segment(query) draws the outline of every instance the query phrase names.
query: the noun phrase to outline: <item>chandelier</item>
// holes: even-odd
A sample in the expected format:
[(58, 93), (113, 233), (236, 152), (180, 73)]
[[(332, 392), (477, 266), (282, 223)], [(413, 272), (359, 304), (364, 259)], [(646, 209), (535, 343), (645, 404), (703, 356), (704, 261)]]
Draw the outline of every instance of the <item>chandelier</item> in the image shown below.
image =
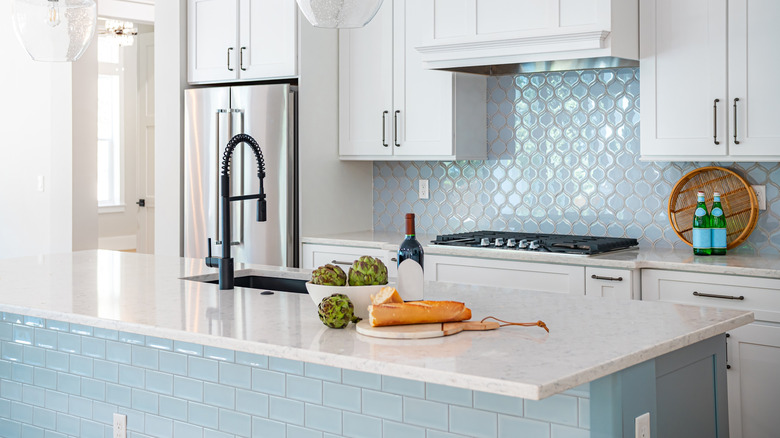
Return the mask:
[(24, 48), (34, 61), (77, 61), (90, 45), (95, 32), (97, 13), (95, 0), (13, 0), (12, 5), (13, 10), (12, 19), (17, 37)]
[(138, 33), (138, 29), (134, 27), (134, 22), (107, 19), (105, 23), (105, 29), (100, 31), (100, 34), (106, 35), (115, 43), (120, 46), (132, 46), (134, 43), (134, 38)]
[(303, 14), (313, 26), (325, 28), (357, 28), (365, 26), (375, 16), (382, 4), (384, 0), (297, 0), (298, 5)]

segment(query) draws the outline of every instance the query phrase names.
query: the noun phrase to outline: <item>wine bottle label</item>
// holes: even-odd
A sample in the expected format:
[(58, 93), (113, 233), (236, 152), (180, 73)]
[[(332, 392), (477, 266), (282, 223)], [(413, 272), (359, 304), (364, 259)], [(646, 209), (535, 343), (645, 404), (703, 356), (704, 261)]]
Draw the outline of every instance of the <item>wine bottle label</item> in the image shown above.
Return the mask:
[(727, 232), (726, 228), (712, 228), (712, 248), (718, 248), (718, 249), (727, 247)]
[(711, 229), (707, 228), (693, 228), (693, 247), (698, 248), (707, 249), (712, 247), (712, 236)]
[(711, 214), (714, 217), (719, 217), (723, 215), (723, 213), (722, 209), (716, 207), (712, 209)]
[(696, 209), (694, 214), (698, 217), (702, 217), (706, 215), (707, 213), (705, 209), (701, 207), (700, 207)]

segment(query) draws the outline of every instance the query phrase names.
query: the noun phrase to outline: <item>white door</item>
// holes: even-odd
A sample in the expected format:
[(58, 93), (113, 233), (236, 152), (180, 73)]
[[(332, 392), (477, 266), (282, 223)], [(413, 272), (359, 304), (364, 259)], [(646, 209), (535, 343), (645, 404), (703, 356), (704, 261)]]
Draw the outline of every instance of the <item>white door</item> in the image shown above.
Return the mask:
[(642, 108), (641, 153), (642, 157), (717, 156), (727, 154), (727, 83), (726, 0), (642, 0), (640, 4), (640, 51)]
[(414, 0), (396, 0), (394, 11), (395, 22), (394, 43), (394, 76), (393, 147), (395, 156), (447, 156), (454, 155), (453, 122), (453, 108), (454, 78), (451, 72), (423, 69), (420, 53), (415, 49), (425, 41), (433, 40), (434, 6), (433, 2)]
[(375, 17), (364, 28), (343, 30), (339, 32), (339, 150), (341, 157), (358, 156), (392, 156), (393, 99), (393, 1), (385, 0)]
[(137, 193), (140, 199), (143, 199), (144, 207), (139, 205), (137, 243), (137, 252), (150, 254), (154, 252), (154, 213), (155, 209), (154, 188), (154, 136), (155, 132), (154, 87), (154, 33), (140, 34), (137, 39), (139, 46), (138, 102), (137, 169)]
[(780, 52), (777, 48), (777, 44), (780, 39), (780, 2), (775, 0), (729, 0), (729, 27), (728, 31), (729, 47), (729, 108), (732, 113), (730, 120), (729, 149), (731, 155), (780, 156), (780, 132), (777, 121), (777, 104), (780, 100), (780, 83), (775, 76), (780, 67)]
[(244, 79), (264, 79), (297, 76), (297, 5), (295, 0), (268, 0), (264, 1), (240, 0), (240, 44), (238, 48), (238, 56), (239, 78)]
[(780, 430), (780, 375), (780, 325), (765, 323), (752, 323), (729, 332), (727, 356), (729, 366), (728, 377), (729, 437), (734, 438), (768, 438), (777, 437)]
[(237, 79), (239, 70), (238, 61), (238, 0), (188, 0), (188, 79), (190, 83), (233, 80)]

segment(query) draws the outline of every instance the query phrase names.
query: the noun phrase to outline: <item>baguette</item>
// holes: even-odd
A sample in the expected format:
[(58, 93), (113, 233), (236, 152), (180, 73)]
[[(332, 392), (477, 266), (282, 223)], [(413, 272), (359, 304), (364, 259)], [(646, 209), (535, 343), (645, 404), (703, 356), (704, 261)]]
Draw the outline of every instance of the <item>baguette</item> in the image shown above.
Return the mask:
[(379, 292), (375, 295), (370, 296), (372, 306), (373, 305), (392, 303), (402, 303), (404, 302), (395, 288), (388, 286), (379, 290)]
[(417, 301), (415, 302), (378, 304), (369, 306), (369, 322), (372, 327), (383, 326), (412, 324), (454, 322), (471, 319), (471, 310), (466, 307), (464, 303), (451, 301)]

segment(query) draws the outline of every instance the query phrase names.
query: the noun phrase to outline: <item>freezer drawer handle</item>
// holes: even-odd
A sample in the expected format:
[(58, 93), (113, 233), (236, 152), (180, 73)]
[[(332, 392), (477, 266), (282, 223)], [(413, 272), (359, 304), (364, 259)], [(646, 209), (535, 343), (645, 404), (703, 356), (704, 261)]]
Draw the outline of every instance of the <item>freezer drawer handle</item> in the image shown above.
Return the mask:
[(738, 300), (743, 300), (746, 298), (743, 296), (734, 296), (726, 295), (714, 294), (700, 293), (694, 290), (693, 295), (695, 296), (702, 297), (717, 298), (721, 299)]
[(343, 265), (350, 265), (350, 267), (353, 263), (354, 262), (349, 262), (334, 260), (331, 261), (332, 264)]
[(601, 276), (593, 274), (590, 278), (597, 280), (616, 281), (618, 282), (623, 281), (623, 277), (615, 277)]

